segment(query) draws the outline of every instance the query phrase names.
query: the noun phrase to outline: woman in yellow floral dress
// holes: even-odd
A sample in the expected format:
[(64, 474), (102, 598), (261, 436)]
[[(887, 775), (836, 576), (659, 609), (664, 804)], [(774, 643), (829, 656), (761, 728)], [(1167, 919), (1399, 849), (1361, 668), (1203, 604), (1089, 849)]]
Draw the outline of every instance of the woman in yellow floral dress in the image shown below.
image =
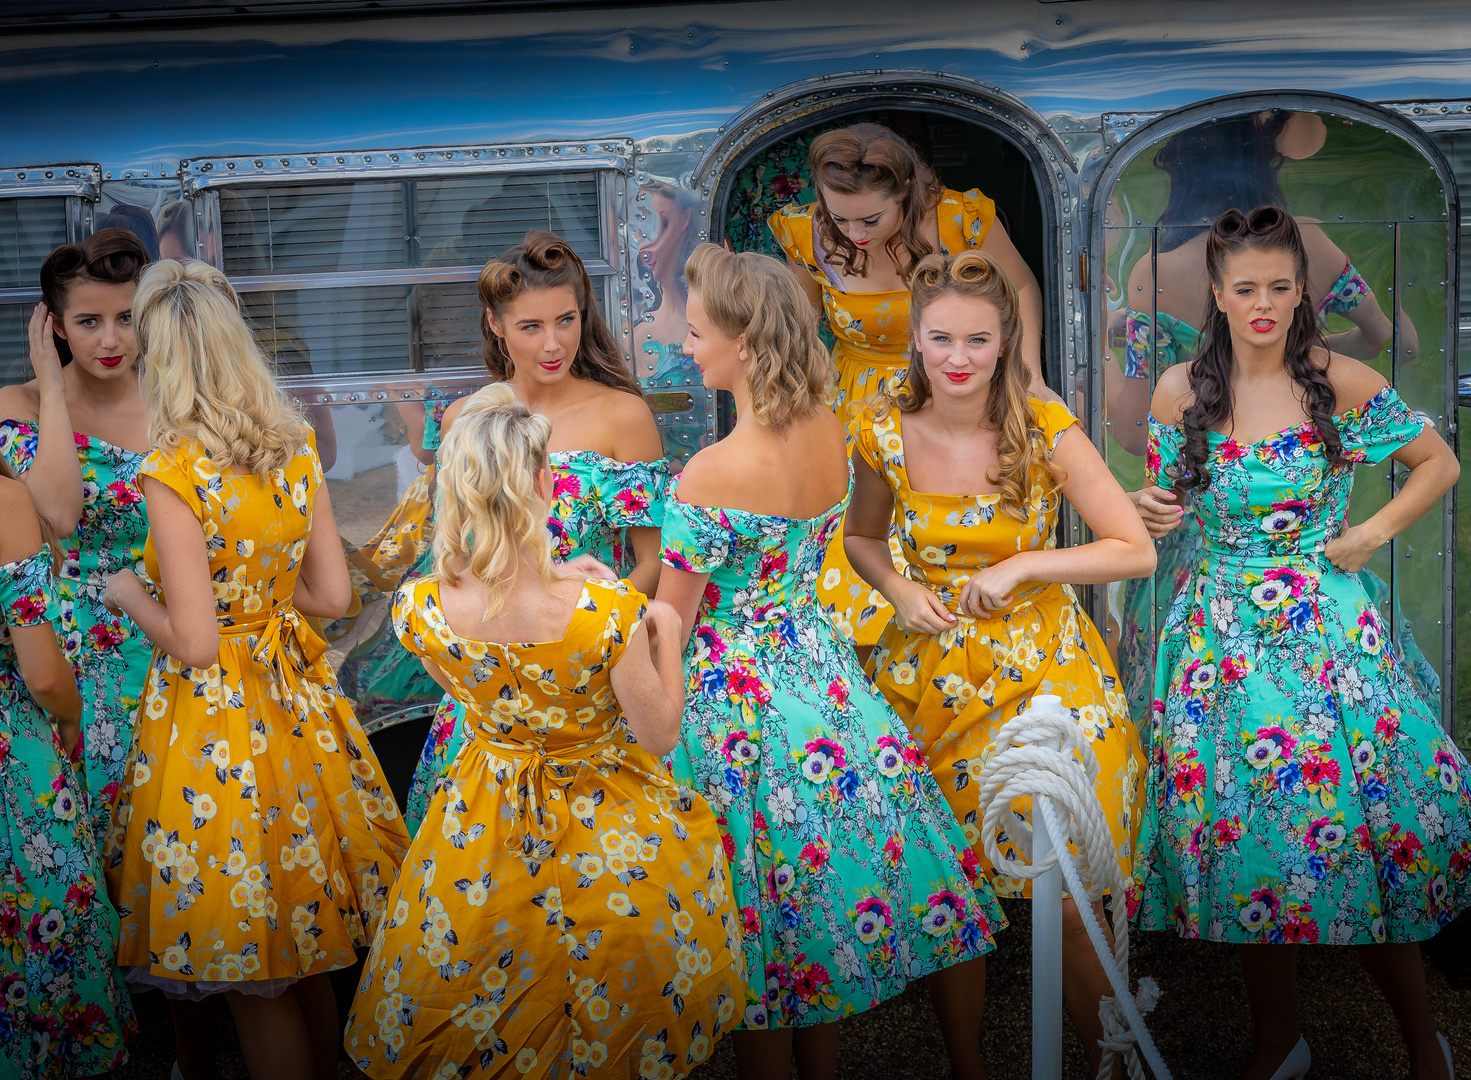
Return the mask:
[(337, 1014), (326, 972), (350, 966), (372, 937), (408, 841), (366, 736), (337, 690), (320, 641), (302, 616), (340, 616), (351, 598), (346, 569), (310, 429), (274, 384), (223, 274), (206, 264), (164, 261), (147, 270), (133, 303), (154, 449), (141, 470), (151, 529), (143, 558), (151, 586), (126, 570), (110, 577), (105, 602), (131, 616), (155, 646), (127, 770), (104, 853), (109, 891), (122, 919), (118, 960), (133, 985), (162, 988), (175, 1005), (180, 1067), (187, 1078), (210, 1069), (197, 1031), (203, 1011), (186, 1003), (225, 993), (252, 1077), (336, 1076)]
[[(1099, 583), (1152, 573), (1155, 553), (1140, 518), (1067, 407), (1028, 396), (1019, 358), (1022, 332), (1017, 292), (997, 264), (978, 251), (954, 256), (927, 256), (913, 279), (914, 349), (904, 388), (860, 413), (855, 453), (855, 494), (847, 517), (845, 544), (853, 565), (893, 603), (895, 614), (870, 658), (868, 671), (920, 746), (974, 849), (983, 858), (976, 778), (991, 751), (994, 733), (1040, 694), (1057, 694), (1091, 738), (1101, 766), (1097, 789), (1126, 879), (1140, 818), (1144, 759), (1105, 645), (1067, 583)], [(1110, 990), (1071, 900), (1065, 902), (1064, 993), (1095, 1070), (1098, 1063), (1098, 1000)], [(1090, 543), (1055, 550), (1057, 513), (1065, 495), (1098, 538)], [(974, 1007), (973, 1024), (979, 1029), (984, 972), (976, 971), (976, 985), (949, 984), (940, 991)], [(1024, 881), (988, 865), (997, 895), (1024, 895)], [(893, 518), (907, 563), (904, 575), (895, 571), (887, 543)], [(1008, 860), (1016, 856), (1015, 843), (1002, 836), (1000, 846)], [(1012, 806), (1022, 821), (1031, 815), (1025, 799)]]
[[(1019, 286), (1023, 332), (1022, 353), (1035, 390), (1048, 397), (1041, 375), (1042, 296), (1035, 277), (996, 218), (995, 203), (977, 188), (963, 193), (942, 187), (931, 168), (902, 136), (878, 124), (860, 124), (819, 135), (808, 152), (816, 202), (788, 205), (770, 217), (767, 223), (817, 311), (825, 313), (836, 342), (833, 354), (838, 373), (834, 406), (852, 434), (857, 409), (874, 394), (897, 386), (905, 373), (910, 335), (910, 276), (919, 259), (932, 252), (953, 254), (978, 248), (994, 258)], [(862, 646), (872, 646), (892, 613), (882, 596), (851, 570), (839, 539), (834, 539), (824, 563), (819, 594), (835, 625)], [(895, 566), (903, 566), (896, 549)]]
[(564, 577), (554, 565), (546, 520), (557, 489), (547, 449), (553, 425), (518, 401), (510, 384), (497, 383), (468, 398), (442, 442), (434, 574), (402, 586), (394, 601), (393, 624), (403, 644), (466, 710), (467, 742), (433, 795), (367, 960), (345, 1037), (349, 1055), (372, 1077), (683, 1077), (710, 1054), (716, 1040), (738, 1022), (745, 991), (729, 867), (713, 813), (703, 799), (676, 784), (658, 759), (676, 744), (684, 698), (678, 615), (621, 582)]

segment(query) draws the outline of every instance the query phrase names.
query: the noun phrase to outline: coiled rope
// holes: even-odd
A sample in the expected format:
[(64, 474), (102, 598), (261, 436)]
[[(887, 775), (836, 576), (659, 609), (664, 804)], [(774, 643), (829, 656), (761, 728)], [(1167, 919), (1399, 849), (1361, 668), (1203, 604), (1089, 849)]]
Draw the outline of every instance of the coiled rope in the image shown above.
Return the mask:
[[(1105, 816), (1094, 787), (1101, 768), (1091, 745), (1067, 708), (1054, 695), (1037, 695), (1024, 712), (1001, 727), (993, 741), (994, 755), (986, 762), (978, 780), (985, 852), (993, 866), (1013, 876), (1034, 880), (1057, 865), (1082, 918), (1086, 930), (1114, 992), (1099, 1004), (1104, 1034), (1099, 1080), (1111, 1078), (1115, 1059), (1122, 1054), (1131, 1080), (1146, 1080), (1141, 1054), (1157, 1080), (1169, 1080), (1170, 1075), (1142, 1019), (1158, 1001), (1160, 990), (1152, 978), (1141, 978), (1137, 995), (1130, 990), (1128, 921), (1125, 883)], [(1039, 864), (1033, 862), (1032, 831), (1015, 828), (1012, 799), (1031, 797), (1034, 817), (1039, 814), (1052, 840), (1052, 852)], [(1111, 918), (1114, 942), (1111, 952), (1091, 904), (1107, 894), (1113, 898)], [(1026, 864), (1006, 861), (996, 839), (1004, 831), (1028, 859)]]

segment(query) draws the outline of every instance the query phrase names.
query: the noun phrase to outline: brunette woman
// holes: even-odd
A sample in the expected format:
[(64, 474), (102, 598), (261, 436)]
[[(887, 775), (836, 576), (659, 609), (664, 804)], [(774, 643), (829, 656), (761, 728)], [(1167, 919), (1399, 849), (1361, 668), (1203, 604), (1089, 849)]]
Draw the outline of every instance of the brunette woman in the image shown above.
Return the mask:
[[(1464, 757), (1409, 681), (1357, 574), (1380, 547), (1432, 509), (1458, 479), (1456, 456), (1422, 416), (1411, 411), (1375, 370), (1326, 348), (1307, 292), (1308, 256), (1299, 225), (1280, 208), (1267, 206), (1217, 218), (1205, 243), (1212, 302), (1195, 359), (1165, 370), (1154, 393), (1148, 455), (1150, 480), (1189, 497), (1204, 540), (1190, 587), (1176, 598), (1161, 632), (1156, 666), (1149, 788), (1136, 868), (1142, 926), (1237, 944), (1257, 1037), (1242, 1080), (1301, 1078), (1312, 1060), (1294, 1009), (1296, 952), (1302, 943), (1353, 944), (1385, 994), (1407, 1041), (1412, 1077), (1444, 1080), (1450, 1057), (1430, 1018), (1418, 942), (1432, 936), (1471, 903), (1471, 796)], [(1367, 521), (1346, 523), (1355, 467), (1392, 457), (1410, 472), (1397, 494)]]
[[(869, 673), (921, 746), (977, 857), (984, 860), (976, 778), (1000, 727), (1026, 709), (1036, 694), (1057, 694), (1070, 709), (1095, 749), (1101, 768), (1096, 787), (1126, 876), (1139, 819), (1144, 760), (1110, 657), (1070, 586), (1151, 573), (1155, 557), (1145, 529), (1097, 450), (1065, 406), (1027, 394), (1020, 298), (1002, 269), (982, 251), (923, 258), (913, 275), (912, 350), (906, 381), (860, 414), (854, 454), (855, 495), (846, 520), (846, 549), (855, 567), (896, 609), (870, 659)], [(1094, 1071), (1101, 1056), (1099, 1002), (1110, 990), (1072, 899), (1064, 902), (1064, 994)], [(931, 978), (956, 1076), (978, 1076), (985, 968), (978, 962)], [(1057, 516), (1066, 496), (1098, 539), (1086, 544), (1056, 548)], [(1026, 883), (999, 866), (987, 867), (998, 895), (1027, 895)], [(890, 521), (896, 521), (906, 572), (895, 571), (888, 544)], [(1015, 844), (1003, 838), (1001, 848), (1011, 858)]]
[(121, 782), (151, 650), (129, 617), (106, 611), (102, 601), (108, 576), (140, 561), (148, 524), (135, 478), (152, 445), (139, 386), (132, 311), (135, 287), (149, 256), (133, 233), (116, 227), (100, 231), (80, 245), (67, 245), (52, 251), (41, 268), (42, 301), (30, 317), (29, 340), (34, 380), (0, 389), (0, 454), (31, 492), (37, 509), (61, 541), (62, 561), (55, 585), (62, 644), (78, 675), (83, 700), (81, 755), (88, 818), (99, 846), (106, 836), (114, 797)]

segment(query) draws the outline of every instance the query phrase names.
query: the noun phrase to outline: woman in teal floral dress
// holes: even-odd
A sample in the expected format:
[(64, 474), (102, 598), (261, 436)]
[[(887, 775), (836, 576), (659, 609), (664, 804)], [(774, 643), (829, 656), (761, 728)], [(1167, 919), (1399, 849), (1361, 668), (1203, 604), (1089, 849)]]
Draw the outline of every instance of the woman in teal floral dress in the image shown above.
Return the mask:
[(84, 809), (80, 777), (66, 759), (79, 738), (82, 703), (70, 666), (58, 645), (54, 624), (58, 616), (51, 549), (43, 544), (41, 525), (26, 489), (0, 463), (0, 514), (7, 526), (0, 533), (0, 801), (0, 949), (0, 1074), (10, 1080), (63, 1080), (107, 1073), (126, 1062), (126, 1044), (136, 1030), (131, 1002), (115, 963), (119, 921), (107, 898), (101, 865)]
[(690, 350), (709, 387), (734, 393), (739, 420), (731, 436), (694, 456), (666, 501), (660, 594), (681, 613), (685, 634), (686, 704), (682, 738), (672, 757), (675, 779), (706, 795), (721, 826), (744, 930), (748, 998), (734, 1047), (742, 1077), (786, 1076), (794, 1052), (806, 1080), (834, 1075), (837, 1021), (901, 993), (910, 980), (985, 956), (1005, 919), (919, 750), (821, 610), (816, 589), (819, 565), (853, 490), (842, 425), (822, 403), (832, 364), (817, 338), (805, 297), (788, 271), (771, 257), (701, 245), (688, 263)]
[[(557, 562), (583, 558), (589, 572), (627, 578), (639, 592), (651, 593), (658, 578), (658, 535), (668, 471), (654, 419), (594, 302), (591, 283), (579, 258), (564, 241), (550, 233), (533, 230), (520, 245), (489, 261), (480, 273), (479, 294), (484, 310), (485, 362), (493, 381), (510, 382), (519, 399), (553, 422), (551, 465), (556, 475), (556, 498), (547, 522)], [(462, 727), (464, 707), (447, 694), (442, 698), (405, 801), (405, 821), (412, 837), (423, 818), (430, 798), (467, 739)], [(445, 411), (442, 427), (448, 431), (462, 408), (463, 398)]]
[(99, 846), (107, 833), (113, 801), (122, 779), (152, 649), (128, 617), (111, 615), (101, 603), (107, 577), (140, 561), (147, 530), (143, 499), (134, 479), (152, 445), (137, 381), (137, 354), (131, 319), (132, 296), (148, 255), (135, 236), (124, 229), (105, 229), (79, 245), (65, 245), (50, 254), (41, 269), (43, 301), (30, 320), (30, 352), (34, 380), (0, 389), (0, 456), (30, 489), (38, 510), (61, 539), (62, 561), (57, 578), (58, 624), (65, 653), (77, 671), (83, 703), (81, 755), (88, 815)]
[[(1307, 257), (1293, 218), (1273, 207), (1230, 212), (1215, 223), (1206, 250), (1215, 300), (1195, 361), (1166, 370), (1154, 395), (1148, 456), (1151, 479), (1190, 495), (1203, 537), (1201, 559), (1163, 626), (1156, 668), (1149, 786), (1135, 867), (1142, 927), (1237, 943), (1257, 1031), (1247, 1075), (1300, 1075), (1310, 1059), (1294, 1009), (1295, 946), (1302, 943), (1354, 944), (1390, 1002), (1408, 1044), (1413, 1076), (1447, 1075), (1428, 1009), (1418, 947), (1471, 903), (1471, 796), (1464, 759), (1387, 644), (1388, 632), (1357, 575), (1379, 547), (1434, 507), (1459, 475), (1454, 453), (1372, 368), (1326, 350), (1304, 290)], [(1377, 464), (1392, 456), (1411, 473), (1390, 503), (1360, 525), (1345, 524), (1355, 464)]]

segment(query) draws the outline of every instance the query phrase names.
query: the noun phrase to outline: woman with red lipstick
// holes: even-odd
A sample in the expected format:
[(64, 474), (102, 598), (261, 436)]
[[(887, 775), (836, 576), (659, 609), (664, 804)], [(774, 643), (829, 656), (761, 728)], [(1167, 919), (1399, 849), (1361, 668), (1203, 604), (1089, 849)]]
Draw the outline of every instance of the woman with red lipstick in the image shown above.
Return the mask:
[[(905, 374), (910, 333), (910, 279), (917, 262), (929, 253), (953, 254), (976, 249), (987, 252), (1017, 284), (1022, 326), (1022, 360), (1033, 390), (1048, 398), (1040, 370), (1042, 303), (1037, 280), (996, 218), (995, 203), (976, 188), (963, 193), (943, 188), (931, 168), (903, 137), (878, 124), (860, 124), (819, 135), (810, 148), (809, 159), (817, 201), (786, 206), (767, 221), (815, 310), (825, 314), (836, 341), (833, 355), (838, 371), (835, 407), (851, 431), (856, 408), (875, 393), (896, 387)], [(872, 646), (892, 613), (880, 595), (851, 571), (840, 543), (834, 543), (824, 564), (820, 595), (831, 618), (861, 646)]]
[[(663, 494), (669, 475), (654, 417), (598, 309), (585, 266), (567, 242), (546, 231), (533, 231), (520, 244), (487, 263), (479, 276), (479, 294), (483, 307), (484, 361), (493, 382), (509, 383), (519, 400), (552, 422), (550, 461), (556, 480), (556, 497), (547, 520), (555, 559), (564, 563), (582, 556), (649, 595), (658, 583)], [(467, 738), (460, 725), (465, 708), (447, 694), (442, 702), (406, 798), (405, 815), (412, 834), (422, 820), (432, 794)], [(442, 431), (451, 429), (466, 399), (459, 400), (444, 412)], [(418, 664), (417, 658), (401, 650), (407, 661)]]
[[(845, 524), (845, 547), (853, 565), (893, 606), (895, 612), (869, 660), (868, 672), (929, 758), (930, 766), (976, 854), (984, 860), (976, 778), (997, 729), (1024, 710), (1036, 694), (1057, 694), (1092, 741), (1101, 767), (1097, 787), (1126, 875), (1139, 818), (1144, 758), (1105, 646), (1070, 587), (1149, 574), (1155, 555), (1142, 522), (1094, 446), (1066, 406), (1028, 394), (1021, 298), (1001, 267), (981, 251), (922, 258), (912, 279), (912, 348), (906, 380), (860, 413), (853, 459), (856, 486)], [(940, 973), (930, 979), (956, 1076), (978, 1076), (985, 970), (979, 962)], [(1111, 991), (1071, 899), (1065, 902), (1064, 995), (1095, 1071), (1100, 1058), (1099, 1000)], [(1098, 539), (1056, 550), (1057, 516), (1066, 496)], [(1027, 883), (989, 865), (992, 887), (1000, 896), (1026, 896)], [(887, 538), (895, 520), (906, 564), (903, 574), (895, 570)], [(1004, 839), (1000, 845), (1010, 858), (1015, 845)]]
[[(1247, 214), (1231, 209), (1213, 224), (1204, 251), (1211, 284), (1209, 316), (1193, 361), (1165, 370), (1153, 396), (1148, 455), (1150, 479), (1191, 498), (1204, 542), (1189, 588), (1177, 597), (1162, 628), (1155, 671), (1149, 787), (1136, 867), (1141, 926), (1237, 944), (1257, 1037), (1242, 1080), (1301, 1078), (1312, 1062), (1294, 1011), (1296, 948), (1302, 943), (1354, 944), (1387, 998), (1406, 1039), (1412, 1077), (1447, 1078), (1449, 1057), (1430, 1017), (1419, 947), (1471, 904), (1471, 797), (1466, 760), (1408, 678), (1358, 574), (1379, 548), (1435, 507), (1460, 474), (1456, 456), (1422, 415), (1412, 412), (1372, 367), (1328, 350), (1305, 288), (1309, 260), (1299, 224), (1278, 207), (1262, 206)], [(1397, 494), (1366, 522), (1346, 524), (1355, 466), (1392, 458), (1410, 472)]]
[(42, 300), (31, 317), (29, 332), (33, 381), (0, 389), (0, 454), (31, 491), (36, 507), (61, 540), (62, 562), (56, 579), (60, 632), (67, 657), (76, 666), (83, 702), (81, 753), (90, 821), (99, 845), (107, 833), (113, 798), (121, 782), (151, 650), (129, 617), (108, 612), (101, 601), (109, 574), (136, 564), (141, 558), (148, 524), (135, 478), (152, 444), (139, 388), (132, 314), (133, 295), (149, 255), (134, 234), (119, 227), (100, 231), (80, 245), (66, 245), (50, 253), (41, 268)]

